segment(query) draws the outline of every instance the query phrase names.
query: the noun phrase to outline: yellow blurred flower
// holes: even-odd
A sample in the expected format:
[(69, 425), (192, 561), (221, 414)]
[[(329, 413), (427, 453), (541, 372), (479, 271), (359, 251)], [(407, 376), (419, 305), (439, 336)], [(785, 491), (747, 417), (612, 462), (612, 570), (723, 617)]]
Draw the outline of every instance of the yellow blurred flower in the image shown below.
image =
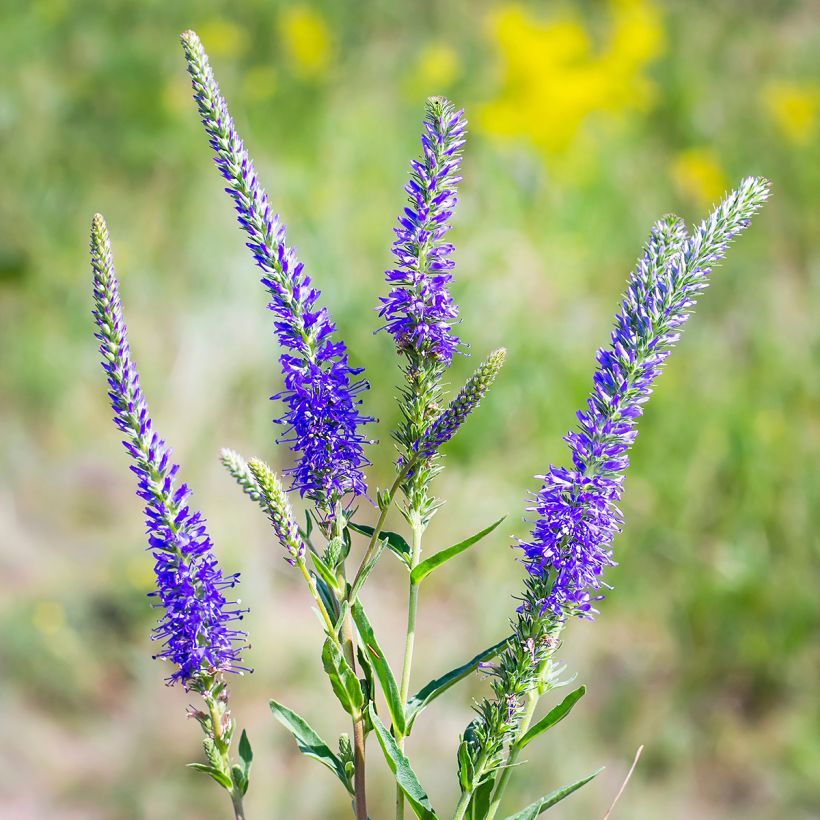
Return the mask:
[(243, 89), (245, 98), (249, 103), (262, 102), (269, 99), (275, 94), (278, 82), (276, 70), (272, 66), (260, 65), (249, 69), (245, 74), (243, 80)]
[(449, 87), (457, 78), (462, 70), (458, 54), (449, 44), (442, 42), (435, 42), (427, 45), (423, 48), (418, 57), (413, 74), (414, 83), (426, 89), (425, 94), (429, 96)]
[(653, 102), (653, 87), (645, 72), (650, 62), (663, 52), (664, 34), (659, 12), (650, 0), (609, 0), (608, 5), (612, 20), (611, 31), (603, 46), (597, 50), (584, 24), (572, 15), (548, 21), (537, 20), (519, 5), (503, 5), (490, 18), (490, 35), (499, 54), (503, 69), (503, 88), (498, 96), (478, 112), (478, 126), (500, 137), (526, 136), (548, 154), (562, 153), (572, 144), (582, 126), (591, 115), (604, 114), (613, 117), (632, 111), (645, 111)]
[(710, 148), (697, 147), (684, 150), (677, 155), (672, 164), (672, 174), (676, 184), (683, 194), (696, 200), (703, 206), (708, 206), (715, 202), (725, 193), (729, 186), (729, 181), (714, 152)]
[(53, 600), (41, 600), (35, 606), (32, 615), (32, 622), (36, 629), (43, 634), (48, 636), (52, 636), (61, 631), (65, 626), (66, 621), (64, 608), (61, 603)]
[(820, 112), (820, 87), (781, 82), (767, 84), (762, 95), (764, 104), (771, 118), (787, 138), (794, 144), (808, 144), (813, 138), (817, 129), (818, 112)]
[(324, 19), (317, 11), (305, 6), (295, 6), (284, 11), (279, 21), (280, 32), (287, 57), (295, 73), (306, 78), (321, 77), (326, 73), (330, 63), (332, 48), (331, 33)]
[(248, 40), (245, 30), (234, 23), (220, 18), (214, 18), (199, 24), (196, 28), (197, 33), (210, 56), (217, 56), (234, 57), (242, 55), (247, 48)]

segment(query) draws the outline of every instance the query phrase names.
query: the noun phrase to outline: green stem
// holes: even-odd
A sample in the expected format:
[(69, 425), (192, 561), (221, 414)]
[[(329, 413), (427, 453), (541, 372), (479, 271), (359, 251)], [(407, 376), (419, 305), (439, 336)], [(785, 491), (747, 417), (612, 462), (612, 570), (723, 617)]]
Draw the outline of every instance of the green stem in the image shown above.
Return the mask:
[(231, 797), (236, 820), (245, 820), (245, 816), (243, 804), (243, 797), (235, 787), (231, 792)]
[[(463, 791), (454, 813), (453, 820), (463, 820), (469, 805), (471, 799), (475, 791), (474, 788), (467, 791)], [(487, 754), (482, 754), (477, 763), (473, 780), (474, 783), (479, 783), (486, 767), (487, 759)]]
[[(408, 597), (408, 610), (405, 648), (400, 688), (400, 702), (406, 705), (409, 693), (415, 636), (415, 632), (419, 593), (419, 585), (411, 579)], [(424, 529), (419, 519), (415, 518), (412, 527), (413, 535), (412, 539), (411, 572), (419, 563), (421, 555), (421, 546)], [(398, 785), (396, 791), (396, 820), (404, 820), (404, 793)], [(394, 732), (398, 747), (403, 750), (405, 737), (396, 731), (394, 726)]]
[[(370, 539), (367, 549), (354, 579), (351, 589), (358, 589), (359, 585), (360, 577), (369, 563), (376, 549), (379, 537), (383, 528), (389, 510), (402, 482), (415, 463), (413, 460), (404, 465), (397, 475), (393, 483), (388, 492), (388, 499), (380, 513), (379, 518)], [(350, 599), (349, 604), (352, 606), (355, 601)]]
[[(208, 713), (211, 727), (210, 731), (215, 747), (221, 758), (221, 771), (233, 781), (231, 774), (230, 753), (230, 741), (226, 742), (222, 726), (223, 718), (223, 712), (211, 692), (204, 692), (203, 697), (208, 709)], [(231, 798), (235, 816), (235, 820), (245, 820), (243, 804), (243, 796), (235, 784), (228, 791)]]
[[(538, 702), (548, 688), (545, 682), (545, 678), (550, 669), (552, 653), (549, 653), (543, 660), (537, 672), (534, 687), (526, 694), (525, 707), (523, 714), (516, 731), (515, 741), (511, 744), (505, 765), (499, 777), (493, 792), (490, 805), (485, 820), (492, 820), (498, 811), (505, 791), (513, 772), (515, 764), (521, 751), (520, 741), (528, 730), (536, 710)], [(560, 627), (555, 634), (560, 634)]]
[(341, 651), (342, 647), (337, 636), (334, 624), (319, 594), (315, 579), (310, 572), (303, 558), (297, 561), (297, 566), (305, 579), (309, 590), (316, 604), (322, 618), (325, 624), (328, 636), (337, 646)]
[(499, 808), (506, 788), (512, 775), (513, 769), (521, 750), (518, 742), (528, 729), (532, 721), (540, 696), (539, 691), (537, 687), (527, 694), (525, 710), (518, 728), (516, 741), (512, 746), (509, 752), (506, 764), (500, 775), (494, 790), (489, 808), (485, 820), (492, 820)]
[[(357, 820), (368, 820), (366, 800), (366, 740), (363, 714), (357, 710), (352, 717), (354, 764), (354, 807)], [(344, 655), (355, 675), (357, 670), (355, 638), (350, 607), (347, 607), (342, 620), (341, 629), (341, 641)], [(348, 588), (343, 562), (338, 571), (338, 576), (342, 589)]]

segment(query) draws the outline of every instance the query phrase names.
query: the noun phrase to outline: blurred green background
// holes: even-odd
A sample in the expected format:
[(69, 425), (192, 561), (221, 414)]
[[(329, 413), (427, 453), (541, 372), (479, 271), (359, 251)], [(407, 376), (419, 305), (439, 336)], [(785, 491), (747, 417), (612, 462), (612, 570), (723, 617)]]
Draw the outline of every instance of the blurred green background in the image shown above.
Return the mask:
[[(249, 728), (256, 754), (248, 817), (347, 818), (345, 794), (324, 770), (302, 757), (266, 709), (272, 695), (305, 714), (326, 736), (345, 729), (319, 668), (319, 630), (297, 578), (282, 560), (263, 519), (223, 474), (214, 456), (224, 444), (284, 466), (270, 422), (278, 377), (271, 319), (194, 112), (177, 34), (189, 26), (199, 31), (259, 171), (351, 349), (373, 382), (365, 408), (381, 419), (370, 486), (389, 482), (397, 361), (374, 311), (410, 158), (416, 155), (425, 96), (442, 92), (467, 109), (471, 130), (455, 227), (460, 332), (474, 353), (452, 367), (456, 385), (491, 346), (507, 345), (510, 359), (491, 396), (450, 447), (438, 489), (450, 501), (429, 530), (428, 549), (446, 545), (509, 512), (496, 537), (437, 574), (424, 588), (414, 681), (419, 685), (502, 636), (522, 577), (509, 538), (526, 533), (522, 500), (549, 464), (567, 460), (561, 437), (590, 387), (594, 349), (605, 341), (621, 289), (654, 219), (672, 209), (694, 222), (741, 175), (762, 174), (773, 180), (774, 197), (718, 270), (643, 419), (623, 504), (627, 523), (599, 621), (571, 625), (562, 655), (591, 691), (574, 714), (533, 751), (510, 793), (510, 810), (603, 764), (607, 772), (549, 816), (602, 818), (639, 743), (647, 749), (615, 816), (623, 818), (820, 818), (818, 531), (820, 527), (820, 253), (820, 24), (816, 2), (625, 0), (515, 4), (484, 1), (335, 3), (6, 0), (0, 26), (0, 579), (0, 815), (17, 818), (225, 818), (229, 803), (214, 785), (182, 765), (199, 757), (198, 728), (185, 718), (186, 693), (162, 687), (164, 668), (151, 661), (150, 557), (144, 552), (140, 506), (107, 406), (92, 331), (87, 236), (91, 214), (100, 209), (109, 220), (133, 347), (158, 427), (174, 446), (229, 571), (242, 571), (255, 674), (232, 682), (235, 717)], [(425, 712), (408, 746), (419, 773), (443, 813), (455, 804), (455, 742), (487, 684), (478, 677)], [(401, 570), (386, 557), (365, 595), (392, 660), (398, 664), (405, 593)], [(369, 744), (373, 818), (388, 817), (392, 793), (379, 749)]]

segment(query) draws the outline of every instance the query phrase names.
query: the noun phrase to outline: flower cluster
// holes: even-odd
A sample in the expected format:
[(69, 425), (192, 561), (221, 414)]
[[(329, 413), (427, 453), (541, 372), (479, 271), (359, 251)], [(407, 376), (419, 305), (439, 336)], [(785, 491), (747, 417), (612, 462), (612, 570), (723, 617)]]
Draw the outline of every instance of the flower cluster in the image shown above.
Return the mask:
[(399, 263), (398, 268), (386, 271), (386, 281), (393, 286), (387, 297), (380, 297), (379, 314), (386, 319), (385, 327), (393, 337), (399, 352), (415, 351), (420, 357), (436, 359), (448, 366), (460, 343), (451, 330), (459, 312), (448, 289), (455, 263), (450, 258), (454, 245), (442, 241), (451, 228), (447, 223), (456, 207), (456, 187), (466, 126), (462, 111), (457, 111), (449, 101), (437, 97), (429, 99), (422, 138), (422, 156), (411, 163), (412, 175), (405, 188), (409, 196), (409, 205), (399, 217), (392, 251)]
[(613, 562), (611, 544), (623, 521), (617, 504), (621, 497), (629, 450), (637, 435), (636, 425), (655, 381), (700, 293), (707, 285), (712, 265), (722, 258), (731, 239), (748, 225), (751, 217), (768, 198), (769, 185), (764, 179), (748, 178), (688, 237), (679, 219), (670, 216), (657, 223), (630, 280), (612, 331), (610, 348), (598, 351), (593, 390), (585, 410), (578, 413), (579, 429), (565, 436), (572, 453), (573, 469), (551, 467), (530, 511), (537, 514), (530, 540), (521, 544), (529, 573), (513, 626), (513, 636), (491, 669), (494, 698), (483, 700), (477, 707), (478, 716), (463, 735), (460, 773), (471, 778), (470, 787), (475, 789), (503, 764), (506, 768), (500, 778), (506, 782), (519, 750), (515, 743), (522, 722), (541, 694), (557, 685), (554, 657), (567, 616), (593, 617), (593, 603), (600, 597), (602, 571)]
[(164, 644), (157, 656), (173, 662), (177, 668), (168, 679), (170, 683), (180, 682), (187, 687), (196, 686), (201, 676), (242, 669), (239, 654), (245, 643), (245, 633), (231, 627), (232, 622), (241, 619), (244, 611), (225, 598), (224, 591), (238, 584), (238, 574), (224, 576), (213, 554), (211, 541), (200, 513), (191, 510), (187, 503), (191, 493), (186, 484), (176, 485), (178, 465), (171, 463), (171, 450), (154, 430), (136, 368), (131, 357), (107, 228), (102, 217), (97, 214), (93, 220), (91, 234), (91, 256), (94, 279), (95, 317), (103, 367), (108, 376), (109, 394), (117, 426), (125, 435), (124, 446), (135, 462), (131, 468), (138, 478), (138, 495), (144, 500), (149, 546), (154, 557), (157, 588), (151, 595), (157, 598), (164, 611), (153, 637)]
[(234, 200), (239, 223), (249, 238), (248, 245), (264, 275), (261, 281), (273, 299), (269, 306), (276, 317), (275, 330), (283, 352), (280, 357), (285, 389), (272, 397), (283, 401), (287, 409), (278, 422), (287, 429), (282, 439), (300, 456), (295, 466), (288, 471), (294, 489), (314, 501), (324, 517), (333, 518), (337, 503), (346, 495), (358, 496), (367, 494), (363, 468), (369, 464), (362, 447), (369, 442), (359, 428), (373, 419), (361, 415), (359, 394), (368, 388), (367, 381), (358, 378), (363, 370), (350, 366), (345, 344), (333, 338), (336, 328), (326, 309), (317, 305), (320, 295), (286, 241), (285, 228), (271, 210), (267, 193), (261, 187), (252, 161), (238, 133), (214, 77), (202, 44), (194, 32), (186, 32), (181, 37), (199, 111), (215, 155), (214, 160), (228, 184), (226, 190)]
[(617, 503), (621, 497), (629, 450), (637, 435), (636, 424), (651, 393), (652, 386), (688, 318), (700, 292), (707, 286), (712, 264), (722, 258), (730, 240), (748, 225), (749, 219), (768, 197), (768, 183), (750, 177), (687, 239), (681, 221), (670, 217), (658, 223), (632, 276), (612, 331), (610, 347), (597, 352), (598, 368), (586, 409), (578, 413), (579, 429), (565, 436), (572, 454), (573, 469), (551, 467), (530, 510), (537, 515), (530, 540), (521, 544), (529, 572), (550, 579), (550, 589), (541, 606), (559, 619), (572, 614), (590, 617), (594, 614), (593, 602), (599, 598), (603, 568), (613, 563), (610, 545), (622, 522)]

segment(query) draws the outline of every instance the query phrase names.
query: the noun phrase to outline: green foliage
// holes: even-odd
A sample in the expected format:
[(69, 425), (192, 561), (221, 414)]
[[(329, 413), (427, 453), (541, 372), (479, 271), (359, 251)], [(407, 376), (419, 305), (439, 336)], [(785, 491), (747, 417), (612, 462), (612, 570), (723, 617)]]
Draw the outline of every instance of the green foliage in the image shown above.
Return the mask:
[[(340, 759), (328, 746), (308, 723), (296, 713), (275, 700), (270, 700), (270, 707), (274, 716), (293, 736), (301, 753), (320, 762), (336, 775), (348, 791), (352, 794), (352, 771), (348, 771), (349, 755), (345, 755), (344, 759)], [(347, 747), (349, 753), (349, 739)], [(340, 752), (342, 745), (340, 741)]]
[(551, 710), (543, 718), (533, 725), (528, 730), (519, 741), (519, 747), (523, 749), (526, 745), (536, 737), (551, 728), (562, 720), (568, 715), (575, 705), (586, 694), (586, 686), (580, 686), (564, 698), (563, 701)]
[(370, 716), (380, 745), (387, 761), (388, 765), (395, 776), (397, 782), (417, 816), (423, 820), (437, 820), (437, 816), (430, 802), (426, 792), (419, 782), (407, 758), (397, 745), (393, 737), (381, 721), (371, 703), (370, 710)]
[(465, 678), (476, 670), (480, 664), (492, 660), (503, 648), (510, 638), (505, 639), (490, 647), (460, 666), (431, 681), (408, 700), (405, 709), (407, 734), (410, 733), (416, 718), (427, 705), (457, 683)]
[(585, 785), (597, 776), (604, 769), (602, 768), (582, 779), (573, 783), (560, 788), (537, 800), (519, 812), (506, 818), (506, 820), (534, 820), (542, 813), (567, 797)]
[(505, 520), (506, 516), (503, 516), (483, 530), (468, 538), (450, 547), (440, 551), (418, 564), (411, 572), (411, 581), (416, 584), (421, 582), (425, 577), (435, 569), (463, 552), (489, 534)]

